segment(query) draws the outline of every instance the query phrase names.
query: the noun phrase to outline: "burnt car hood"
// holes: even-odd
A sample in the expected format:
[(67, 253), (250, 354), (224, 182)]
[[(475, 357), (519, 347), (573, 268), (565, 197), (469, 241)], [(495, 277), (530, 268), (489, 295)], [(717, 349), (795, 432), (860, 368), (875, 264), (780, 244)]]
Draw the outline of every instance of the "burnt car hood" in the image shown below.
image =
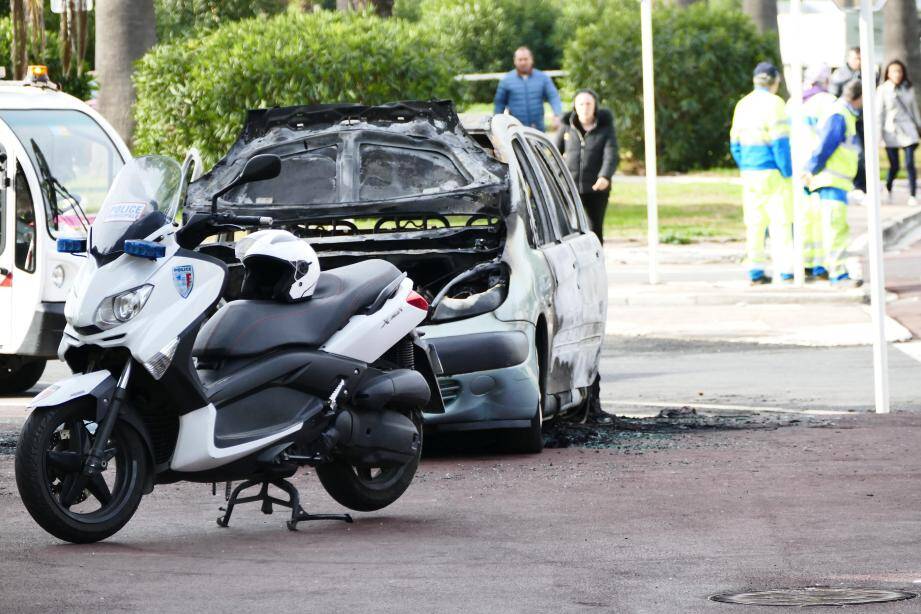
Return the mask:
[[(244, 215), (270, 216), (279, 221), (310, 220), (330, 218), (424, 214), (508, 216), (512, 211), (509, 189), (508, 168), (476, 143), (462, 127), (452, 102), (432, 100), (399, 102), (376, 106), (349, 104), (308, 105), (249, 111), (242, 132), (225, 157), (189, 187), (186, 208), (189, 212), (210, 210), (211, 196), (238, 176), (247, 161), (254, 155), (293, 146), (302, 141), (342, 144), (370, 141), (431, 148), (450, 155), (466, 176), (467, 182), (463, 187), (435, 193), (367, 200), (339, 198), (339, 202), (315, 202), (253, 203), (219, 199), (218, 209)], [(357, 170), (353, 156), (339, 156), (337, 181), (357, 181)]]

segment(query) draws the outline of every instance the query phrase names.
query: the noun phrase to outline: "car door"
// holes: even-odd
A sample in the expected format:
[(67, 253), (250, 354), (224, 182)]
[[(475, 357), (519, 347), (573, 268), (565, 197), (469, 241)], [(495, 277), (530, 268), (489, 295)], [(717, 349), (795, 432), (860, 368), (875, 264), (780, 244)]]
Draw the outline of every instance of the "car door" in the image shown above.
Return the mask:
[(554, 181), (562, 197), (560, 204), (569, 223), (579, 230), (564, 238), (574, 252), (582, 307), (582, 322), (579, 337), (581, 361), (588, 367), (575, 374), (575, 387), (591, 386), (597, 372), (607, 316), (607, 279), (602, 244), (591, 230), (575, 185), (557, 149), (544, 138), (531, 137), (531, 143), (545, 165), (550, 180)]
[(13, 248), (9, 247), (11, 242), (8, 236), (13, 223), (13, 213), (7, 203), (7, 189), (3, 187), (7, 182), (7, 173), (8, 159), (5, 148), (0, 142), (0, 351), (6, 351), (10, 338), (12, 323), (13, 290), (12, 284), (14, 264), (13, 257)]
[(582, 318), (576, 257), (566, 238), (578, 230), (570, 227), (568, 220), (563, 216), (559, 202), (562, 197), (547, 176), (547, 170), (526, 137), (516, 141), (527, 159), (533, 188), (552, 225), (554, 235), (552, 240), (541, 247), (554, 281), (552, 317), (553, 329), (550, 341), (547, 386), (546, 392), (553, 394), (571, 391), (575, 388), (574, 377), (580, 358), (579, 340)]

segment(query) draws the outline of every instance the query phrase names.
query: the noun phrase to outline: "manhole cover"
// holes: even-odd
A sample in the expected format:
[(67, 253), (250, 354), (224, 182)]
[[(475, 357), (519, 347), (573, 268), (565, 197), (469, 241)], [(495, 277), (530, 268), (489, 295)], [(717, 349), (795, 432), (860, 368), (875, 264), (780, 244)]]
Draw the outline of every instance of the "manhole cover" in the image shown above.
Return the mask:
[(718, 602), (736, 604), (774, 606), (839, 606), (891, 602), (905, 600), (917, 597), (916, 593), (894, 590), (870, 588), (849, 588), (807, 587), (805, 588), (779, 589), (712, 595), (710, 599)]

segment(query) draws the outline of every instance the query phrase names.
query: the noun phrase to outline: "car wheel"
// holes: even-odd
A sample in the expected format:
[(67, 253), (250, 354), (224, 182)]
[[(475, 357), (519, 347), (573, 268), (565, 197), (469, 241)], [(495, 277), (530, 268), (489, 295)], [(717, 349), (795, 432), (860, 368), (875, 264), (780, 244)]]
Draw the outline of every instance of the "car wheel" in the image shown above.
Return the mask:
[(504, 441), (506, 450), (513, 453), (536, 454), (543, 450), (544, 444), (542, 423), (543, 423), (545, 369), (543, 355), (538, 349), (538, 381), (539, 385), (538, 406), (529, 426), (523, 429), (509, 430), (505, 435)]

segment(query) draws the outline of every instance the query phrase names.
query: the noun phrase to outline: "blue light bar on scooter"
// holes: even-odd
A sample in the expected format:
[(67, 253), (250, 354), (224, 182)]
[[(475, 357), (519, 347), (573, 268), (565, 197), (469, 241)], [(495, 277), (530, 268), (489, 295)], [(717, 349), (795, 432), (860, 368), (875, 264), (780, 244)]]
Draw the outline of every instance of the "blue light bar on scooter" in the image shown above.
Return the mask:
[(85, 253), (87, 248), (87, 243), (86, 239), (72, 238), (58, 238), (56, 242), (57, 252), (62, 253)]
[(124, 253), (134, 256), (151, 259), (156, 259), (165, 257), (165, 246), (157, 242), (138, 240), (129, 240), (124, 242)]

